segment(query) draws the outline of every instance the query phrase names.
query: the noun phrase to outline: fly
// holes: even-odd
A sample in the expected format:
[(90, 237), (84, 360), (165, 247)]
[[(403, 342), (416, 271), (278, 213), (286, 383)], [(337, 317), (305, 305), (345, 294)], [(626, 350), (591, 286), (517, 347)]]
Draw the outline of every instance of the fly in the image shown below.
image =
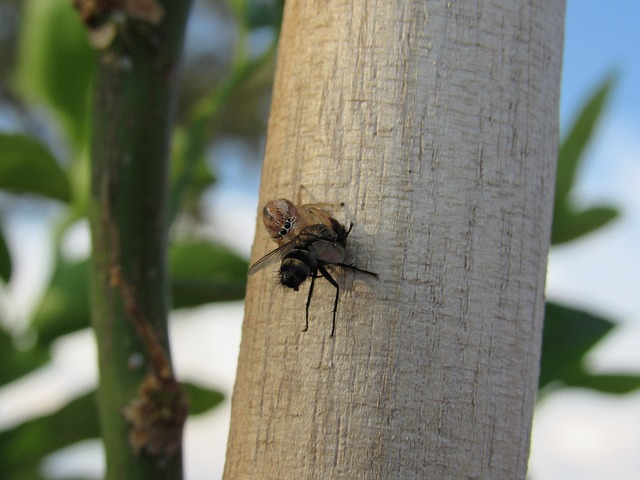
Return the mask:
[(269, 201), (263, 210), (263, 220), (270, 235), (280, 246), (260, 259), (249, 268), (249, 276), (280, 260), (279, 283), (298, 292), (300, 285), (308, 278), (312, 278), (307, 299), (304, 331), (308, 330), (309, 308), (314, 288), (315, 279), (323, 276), (336, 290), (333, 312), (331, 336), (334, 337), (336, 316), (340, 290), (340, 286), (325, 267), (333, 265), (360, 272), (378, 278), (376, 273), (345, 263), (347, 257), (346, 248), (347, 238), (353, 227), (351, 223), (348, 229), (332, 216), (324, 204), (295, 206), (291, 201), (284, 199)]

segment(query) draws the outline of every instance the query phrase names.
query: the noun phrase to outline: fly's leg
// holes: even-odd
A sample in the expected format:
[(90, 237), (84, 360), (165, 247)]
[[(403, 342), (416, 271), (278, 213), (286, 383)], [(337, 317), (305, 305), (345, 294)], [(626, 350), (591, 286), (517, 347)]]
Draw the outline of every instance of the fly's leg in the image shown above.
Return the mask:
[(303, 189), (308, 191), (306, 187), (304, 185), (300, 184), (298, 189), (296, 201), (297, 203), (297, 205), (302, 205), (302, 191)]
[(345, 268), (350, 269), (355, 271), (373, 276), (378, 279), (378, 274), (364, 269), (362, 269), (352, 265), (342, 263), (338, 263), (334, 265), (336, 265)]
[(318, 266), (318, 269), (323, 276), (336, 288), (336, 294), (334, 302), (333, 316), (332, 323), (332, 328), (331, 332), (330, 337), (333, 337), (335, 332), (336, 316), (339, 297), (339, 293), (340, 289), (339, 285), (333, 278), (326, 269), (321, 266)]
[(307, 195), (312, 202), (314, 197), (308, 188), (300, 183), (298, 190), (296, 198), (296, 206), (314, 207), (325, 210), (332, 210), (336, 208), (341, 208), (345, 206), (344, 201), (337, 204), (333, 203), (321, 202), (316, 202), (305, 204), (302, 203), (302, 190), (306, 191)]
[(309, 320), (309, 308), (313, 292), (315, 280), (318, 276), (316, 271), (311, 276), (311, 282), (310, 286), (307, 300), (306, 305), (305, 326), (303, 330), (301, 331), (305, 332), (308, 330)]

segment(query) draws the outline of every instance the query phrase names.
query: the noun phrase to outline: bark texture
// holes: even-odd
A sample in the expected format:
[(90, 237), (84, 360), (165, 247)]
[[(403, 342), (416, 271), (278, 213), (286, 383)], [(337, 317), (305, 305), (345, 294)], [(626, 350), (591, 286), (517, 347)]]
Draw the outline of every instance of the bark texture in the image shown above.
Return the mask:
[[(225, 471), (225, 479), (338, 478), (387, 479), (525, 478), (533, 407), (536, 393), (544, 299), (544, 279), (550, 231), (558, 131), (558, 104), (565, 3), (559, 0), (475, 2), (352, 0), (325, 2), (302, 1), (286, 2), (260, 197), (261, 203), (280, 196), (294, 199), (300, 183), (311, 193), (303, 201), (345, 203), (337, 218), (356, 224), (348, 241), (357, 266), (380, 273), (378, 281), (347, 272), (336, 275), (343, 288), (334, 338), (329, 337), (334, 289), (320, 278), (311, 304), (309, 330), (303, 333), (306, 294), (278, 287), (268, 270), (250, 277)], [(274, 248), (258, 218), (253, 260)]]

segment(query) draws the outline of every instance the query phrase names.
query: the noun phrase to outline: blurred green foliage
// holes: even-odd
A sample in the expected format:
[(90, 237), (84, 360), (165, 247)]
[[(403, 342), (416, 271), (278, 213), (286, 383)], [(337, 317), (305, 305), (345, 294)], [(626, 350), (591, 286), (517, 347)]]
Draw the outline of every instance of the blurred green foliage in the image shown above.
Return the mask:
[(27, 0), (24, 5), (19, 46), (19, 64), (15, 74), (14, 84), (19, 93), (27, 98), (45, 103), (56, 111), (59, 121), (63, 124), (67, 141), (73, 142), (75, 147), (81, 147), (86, 141), (89, 123), (89, 111), (88, 107), (94, 69), (95, 53), (86, 40), (86, 32), (78, 17), (71, 10), (69, 3), (58, 0), (43, 2), (39, 0)]
[[(626, 393), (640, 387), (640, 376), (628, 375), (598, 375), (590, 373), (585, 365), (585, 359), (590, 349), (603, 339), (615, 326), (611, 321), (578, 309), (546, 302), (539, 387), (542, 394), (560, 387), (580, 387), (615, 394)], [(552, 245), (564, 243), (581, 237), (610, 223), (619, 214), (616, 209), (606, 205), (597, 205), (581, 211), (572, 203), (571, 192), (585, 151), (615, 83), (615, 78), (608, 75), (582, 108), (559, 148), (552, 234)]]
[[(88, 259), (69, 259), (60, 247), (67, 230), (85, 216), (88, 191), (88, 156), (90, 137), (90, 104), (96, 55), (88, 42), (87, 34), (69, 0), (28, 0), (18, 5), (21, 21), (12, 73), (11, 98), (23, 114), (37, 118), (43, 108), (56, 127), (52, 129), (55, 141), (35, 128), (26, 134), (0, 133), (0, 195), (11, 196), (13, 202), (38, 197), (40, 201), (29, 204), (50, 211), (52, 203), (60, 213), (53, 236), (54, 268), (47, 287), (32, 316), (24, 341), (2, 327), (7, 322), (0, 322), (0, 385), (18, 380), (48, 364), (53, 343), (65, 335), (88, 328), (90, 312), (88, 277)], [(203, 221), (199, 212), (203, 194), (215, 184), (217, 178), (206, 162), (206, 152), (216, 135), (242, 136), (258, 144), (264, 131), (264, 112), (259, 109), (259, 102), (245, 100), (270, 92), (274, 57), (282, 6), (282, 1), (236, 0), (210, 2), (210, 7), (234, 24), (235, 50), (230, 61), (197, 58), (185, 66), (186, 76), (194, 66), (213, 64), (215, 78), (194, 89), (194, 83), (185, 78), (172, 150), (172, 176), (170, 188), (172, 216), (178, 224), (172, 231), (169, 253), (171, 295), (174, 308), (192, 308), (208, 303), (243, 299), (246, 285), (247, 261), (222, 244), (194, 233), (202, 230)], [(93, 390), (70, 400), (56, 411), (31, 419), (0, 432), (0, 478), (37, 479), (47, 477), (39, 468), (44, 457), (74, 443), (100, 437)], [(225, 397), (221, 392), (193, 384), (185, 384), (189, 397), (191, 415), (203, 413), (220, 404)], [(12, 280), (13, 269), (11, 253), (0, 228), (0, 280), (8, 285)], [(258, 53), (251, 53), (248, 46), (254, 29), (272, 30), (268, 46)], [(243, 128), (240, 133), (232, 129), (233, 124)]]
[(65, 171), (61, 168), (49, 150), (31, 137), (23, 135), (0, 134), (0, 150), (2, 154), (2, 161), (0, 165), (0, 189), (12, 192), (38, 195), (68, 203), (71, 199), (70, 183)]
[(571, 201), (570, 195), (580, 163), (582, 157), (602, 112), (614, 83), (614, 77), (608, 77), (584, 106), (560, 147), (559, 152), (555, 193), (554, 218), (552, 233), (552, 244), (556, 245), (573, 240), (589, 233), (607, 224), (617, 216), (618, 212), (613, 208), (601, 205), (578, 211)]

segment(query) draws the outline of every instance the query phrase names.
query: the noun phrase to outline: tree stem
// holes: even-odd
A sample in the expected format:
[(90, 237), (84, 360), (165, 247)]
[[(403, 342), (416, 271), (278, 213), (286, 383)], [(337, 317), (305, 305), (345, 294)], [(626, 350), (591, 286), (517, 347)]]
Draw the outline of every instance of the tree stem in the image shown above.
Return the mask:
[(179, 61), (190, 2), (168, 2), (160, 7), (163, 13), (161, 20), (133, 18), (130, 12), (113, 26), (117, 32), (112, 44), (100, 54), (95, 90), (93, 125), (90, 213), (93, 247), (92, 270), (92, 321), (98, 344), (100, 381), (98, 399), (107, 460), (107, 478), (168, 479), (182, 478), (181, 436), (187, 409), (186, 397), (175, 379), (171, 365), (167, 327), (169, 288), (166, 267), (169, 145), (179, 70)]

